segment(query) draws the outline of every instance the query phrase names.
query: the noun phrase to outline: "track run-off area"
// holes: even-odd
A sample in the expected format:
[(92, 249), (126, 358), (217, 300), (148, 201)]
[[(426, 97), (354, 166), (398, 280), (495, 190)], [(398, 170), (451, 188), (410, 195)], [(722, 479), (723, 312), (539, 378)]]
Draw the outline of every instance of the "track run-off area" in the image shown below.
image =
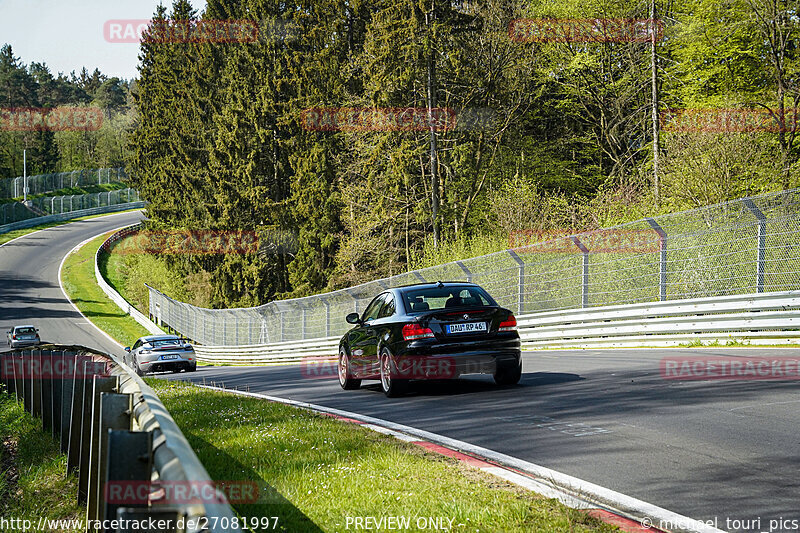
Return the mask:
[[(328, 370), (301, 365), (249, 367), (198, 367), (196, 374), (163, 374), (167, 378), (209, 382), (371, 416), (464, 441), (561, 472), (699, 520), (715, 520), (718, 528), (733, 531), (800, 531), (800, 484), (796, 473), (800, 464), (800, 400), (797, 380), (694, 380), (664, 379), (664, 361), (687, 356), (768, 357), (800, 357), (800, 349), (720, 348), (561, 350), (526, 352), (523, 357), (523, 377), (518, 387), (497, 388), (489, 376), (466, 377), (452, 382), (413, 382), (407, 397), (387, 399), (376, 382), (365, 382), (359, 391), (342, 391), (331, 364)], [(13, 325), (34, 323), (45, 342), (83, 345), (122, 356), (122, 348), (100, 333), (64, 298), (57, 277), (62, 258), (81, 241), (142, 219), (142, 213), (133, 212), (81, 221), (33, 233), (0, 246), (0, 327), (3, 334)]]

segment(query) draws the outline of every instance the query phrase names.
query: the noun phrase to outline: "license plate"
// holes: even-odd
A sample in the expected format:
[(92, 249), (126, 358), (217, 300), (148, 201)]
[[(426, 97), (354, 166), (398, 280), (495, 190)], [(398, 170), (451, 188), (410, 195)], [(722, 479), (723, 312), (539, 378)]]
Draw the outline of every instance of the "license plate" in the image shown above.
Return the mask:
[(167, 355), (163, 355), (161, 356), (161, 360), (174, 360), (179, 358), (180, 357), (176, 354), (171, 354)]
[(467, 323), (450, 324), (446, 326), (446, 332), (449, 334), (470, 333), (477, 332), (483, 332), (487, 331), (487, 322), (471, 322)]

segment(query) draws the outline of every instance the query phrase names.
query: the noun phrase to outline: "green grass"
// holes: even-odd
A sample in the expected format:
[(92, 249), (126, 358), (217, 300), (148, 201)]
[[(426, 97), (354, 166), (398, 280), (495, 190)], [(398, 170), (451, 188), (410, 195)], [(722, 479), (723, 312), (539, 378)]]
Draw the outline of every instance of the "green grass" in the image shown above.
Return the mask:
[(33, 227), (10, 231), (6, 233), (0, 234), (0, 245), (1, 245), (14, 239), (43, 229), (64, 225), (69, 223), (97, 218), (106, 216), (142, 210), (139, 208), (126, 210), (85, 216), (72, 219), (65, 221), (51, 222), (38, 225)]
[[(129, 187), (129, 185), (121, 182), (111, 182), (105, 184), (77, 187), (73, 187), (65, 188), (49, 192), (32, 195), (28, 195), (26, 199), (31, 200), (44, 197), (66, 196), (71, 195), (93, 194), (101, 192), (106, 192), (124, 189)], [(23, 201), (23, 195), (15, 198), (0, 198), (0, 204), (18, 202)]]
[(265, 502), (233, 505), (244, 520), (278, 516), (278, 529), (285, 531), (345, 531), (347, 517), (371, 517), (408, 516), (414, 521), (419, 517), (454, 518), (452, 531), (486, 532), (543, 531), (552, 532), (619, 531), (614, 527), (552, 500), (548, 500), (448, 458), (426, 452), (421, 448), (372, 431), (311, 412), (272, 402), (202, 389), (185, 383), (148, 379), (214, 480), (249, 480), (270, 488)]
[[(0, 476), (0, 515), (6, 519), (15, 518), (31, 521), (35, 527), (41, 517), (52, 519), (80, 519), (85, 512), (77, 503), (77, 478), (73, 475), (66, 476), (66, 456), (61, 454), (58, 446), (49, 433), (41, 431), (41, 422), (24, 411), (23, 407), (4, 391), (0, 391)], [(65, 531), (79, 531), (79, 529), (68, 529)]]
[(96, 283), (94, 267), (94, 259), (97, 249), (114, 231), (96, 238), (69, 255), (63, 265), (61, 277), (65, 290), (70, 298), (87, 318), (117, 341), (126, 346), (131, 346), (138, 338), (149, 334), (147, 330), (128, 315), (124, 314), (114, 302), (109, 299)]

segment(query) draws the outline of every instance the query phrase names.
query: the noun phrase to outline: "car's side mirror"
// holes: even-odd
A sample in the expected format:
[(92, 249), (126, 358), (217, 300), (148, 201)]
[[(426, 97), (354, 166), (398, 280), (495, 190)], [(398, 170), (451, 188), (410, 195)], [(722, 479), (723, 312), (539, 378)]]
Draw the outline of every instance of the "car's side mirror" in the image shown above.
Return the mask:
[(353, 312), (353, 313), (348, 314), (346, 317), (346, 322), (350, 323), (351, 324), (360, 324), (361, 322), (360, 318), (358, 313)]
[(131, 350), (131, 348), (130, 347), (126, 347), (123, 349), (127, 352), (130, 352)]

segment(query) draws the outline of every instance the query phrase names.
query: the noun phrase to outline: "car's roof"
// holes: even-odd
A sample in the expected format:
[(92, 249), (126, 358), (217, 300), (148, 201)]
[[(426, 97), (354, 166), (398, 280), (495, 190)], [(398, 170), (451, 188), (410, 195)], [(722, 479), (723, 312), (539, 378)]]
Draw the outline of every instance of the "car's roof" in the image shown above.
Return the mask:
[(431, 282), (419, 283), (407, 285), (400, 286), (395, 288), (402, 291), (411, 289), (428, 288), (453, 287), (464, 286), (477, 286), (477, 284), (471, 282), (461, 281), (449, 281), (445, 282)]
[(13, 327), (16, 329), (21, 328), (34, 328), (35, 330), (35, 326), (31, 325), (18, 325)]
[(181, 338), (177, 335), (167, 334), (164, 335), (153, 335), (141, 337), (139, 340), (145, 341), (160, 340), (176, 340)]

